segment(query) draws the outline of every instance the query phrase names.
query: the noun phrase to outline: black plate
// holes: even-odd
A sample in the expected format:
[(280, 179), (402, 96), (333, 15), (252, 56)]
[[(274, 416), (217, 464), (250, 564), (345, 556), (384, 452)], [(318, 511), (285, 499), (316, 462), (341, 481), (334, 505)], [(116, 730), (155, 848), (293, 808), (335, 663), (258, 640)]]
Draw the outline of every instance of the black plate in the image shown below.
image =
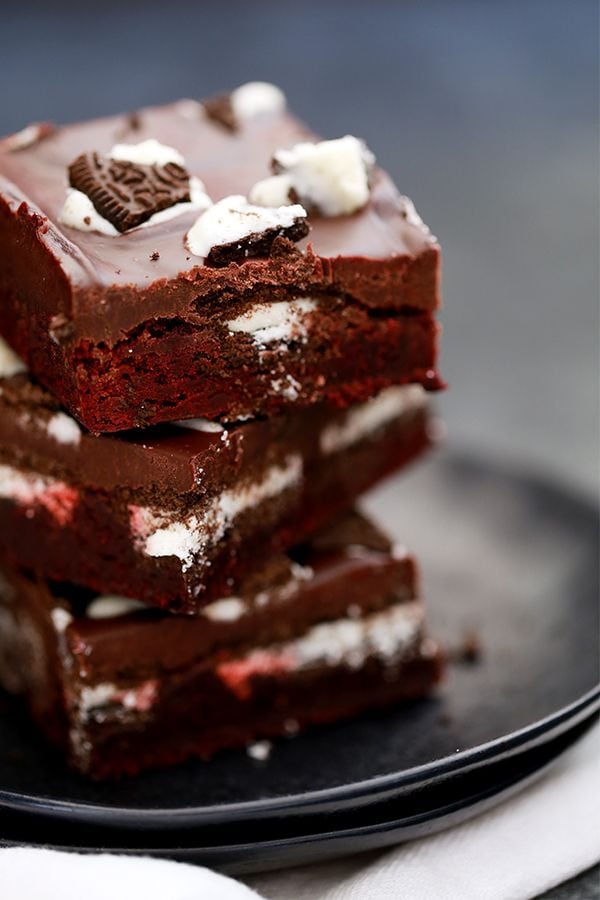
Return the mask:
[(354, 811), (346, 809), (342, 821), (320, 819), (329, 829), (324, 832), (287, 833), (281, 827), (265, 830), (263, 822), (249, 830), (247, 826), (236, 835), (230, 831), (228, 844), (220, 844), (218, 827), (210, 840), (198, 841), (189, 832), (139, 832), (137, 842), (132, 841), (133, 832), (78, 823), (54, 823), (49, 836), (47, 820), (18, 812), (0, 812), (0, 846), (31, 845), (81, 852), (114, 852), (172, 858), (204, 865), (234, 874), (244, 874), (314, 862), (391, 845), (429, 835), (458, 824), (493, 807), (541, 777), (556, 759), (598, 720), (598, 713), (590, 715), (586, 715), (574, 725), (543, 744), (491, 762), (475, 771), (463, 771), (439, 782), (429, 783), (411, 794)]
[(194, 763), (115, 784), (95, 785), (68, 773), (9, 704), (0, 724), (0, 808), (65, 824), (79, 822), (95, 827), (136, 830), (136, 844), (142, 832), (160, 831), (165, 846), (174, 847), (166, 832), (178, 842), (186, 828), (192, 829), (184, 846), (198, 848), (219, 838), (225, 847), (237, 841), (248, 820), (279, 833), (284, 822), (289, 836), (325, 833), (325, 821), (347, 829), (347, 815), (360, 815), (398, 797), (405, 799), (453, 778), (551, 742), (591, 711), (597, 702), (598, 664), (597, 654), (598, 512), (592, 505), (539, 478), (462, 457), (431, 460), (410, 475), (393, 481), (370, 497), (367, 505), (401, 540), (406, 540), (422, 559), (432, 630), (451, 646), (459, 646), (466, 628), (479, 631), (484, 653), (478, 665), (452, 665), (450, 679), (437, 699), (321, 729), (288, 741), (277, 742), (267, 764), (254, 762), (243, 753), (224, 753), (209, 764)]

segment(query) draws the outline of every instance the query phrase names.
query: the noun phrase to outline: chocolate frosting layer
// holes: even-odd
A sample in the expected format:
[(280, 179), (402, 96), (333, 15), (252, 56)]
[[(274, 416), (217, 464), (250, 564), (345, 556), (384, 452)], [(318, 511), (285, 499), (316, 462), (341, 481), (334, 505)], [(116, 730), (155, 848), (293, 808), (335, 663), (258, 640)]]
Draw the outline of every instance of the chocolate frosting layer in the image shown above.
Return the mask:
[(232, 194), (247, 194), (254, 183), (267, 176), (273, 151), (314, 137), (305, 126), (286, 113), (262, 114), (241, 124), (233, 133), (207, 116), (201, 104), (188, 100), (161, 107), (143, 109), (133, 115), (122, 115), (59, 128), (41, 140), (14, 153), (0, 146), (0, 205), (9, 229), (34, 230), (57, 282), (47, 281), (47, 293), (36, 300), (50, 317), (60, 315), (69, 323), (70, 337), (115, 342), (125, 332), (150, 319), (178, 317), (197, 325), (227, 298), (282, 286), (295, 293), (340, 292), (370, 306), (433, 310), (438, 304), (439, 246), (415, 215), (411, 202), (400, 196), (387, 175), (379, 169), (374, 173), (370, 203), (357, 214), (332, 218), (310, 218), (311, 234), (296, 247), (274, 260), (268, 257), (211, 270), (185, 248), (184, 237), (199, 213), (192, 210), (159, 224), (137, 228), (115, 237), (76, 230), (58, 223), (68, 184), (68, 165), (81, 153), (107, 154), (116, 142), (137, 143), (152, 138), (177, 149), (185, 157), (187, 170), (202, 180), (213, 201)]
[[(201, 490), (214, 490), (239, 478), (258, 477), (269, 464), (281, 464), (291, 454), (301, 453), (306, 460), (320, 457), (319, 440), (324, 428), (344, 424), (349, 413), (320, 404), (278, 416), (220, 427), (207, 423), (199, 428), (171, 424), (117, 434), (93, 435), (81, 428), (78, 441), (59, 442), (52, 436), (50, 424), (57, 416), (67, 416), (52, 395), (24, 372), (0, 380), (0, 460), (46, 475), (61, 477), (71, 484), (111, 491), (117, 488), (134, 491), (141, 490), (165, 501), (189, 492), (195, 495)], [(414, 417), (425, 415), (425, 402), (415, 390), (414, 404), (408, 402), (403, 416), (409, 421)], [(400, 411), (393, 418), (401, 418)]]
[(93, 672), (93, 680), (112, 680), (116, 677), (164, 674), (220, 651), (227, 655), (242, 647), (252, 647), (300, 634), (316, 622), (348, 616), (348, 606), (355, 618), (392, 603), (415, 600), (418, 589), (416, 563), (410, 555), (396, 557), (386, 536), (372, 523), (356, 512), (350, 512), (340, 520), (322, 531), (311, 541), (271, 560), (240, 587), (232, 601), (240, 608), (237, 615), (220, 618), (207, 607), (204, 614), (193, 618), (167, 614), (147, 607), (112, 617), (98, 619), (87, 616), (87, 609), (96, 598), (92, 593), (74, 586), (37, 581), (30, 589), (47, 613), (58, 606), (68, 611), (72, 619), (66, 627), (66, 638), (74, 655), (80, 659), (80, 671)]

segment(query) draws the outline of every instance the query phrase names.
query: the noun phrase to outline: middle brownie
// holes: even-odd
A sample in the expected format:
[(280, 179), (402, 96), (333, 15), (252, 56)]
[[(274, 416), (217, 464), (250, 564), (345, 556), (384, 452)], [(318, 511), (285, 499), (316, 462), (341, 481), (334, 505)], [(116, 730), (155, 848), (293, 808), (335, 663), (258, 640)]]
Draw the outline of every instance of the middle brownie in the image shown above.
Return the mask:
[(274, 553), (298, 543), (353, 504), (354, 499), (383, 477), (419, 454), (429, 444), (425, 391), (418, 385), (389, 387), (370, 401), (339, 412), (321, 405), (282, 416), (227, 426), (197, 419), (133, 433), (97, 436), (86, 432), (58, 406), (53, 397), (29, 378), (5, 347), (0, 349), (6, 377), (0, 378), (0, 554), (5, 561), (30, 569), (49, 579), (74, 582), (100, 592), (124, 594), (173, 611), (192, 613), (219, 596), (230, 595), (247, 572)]

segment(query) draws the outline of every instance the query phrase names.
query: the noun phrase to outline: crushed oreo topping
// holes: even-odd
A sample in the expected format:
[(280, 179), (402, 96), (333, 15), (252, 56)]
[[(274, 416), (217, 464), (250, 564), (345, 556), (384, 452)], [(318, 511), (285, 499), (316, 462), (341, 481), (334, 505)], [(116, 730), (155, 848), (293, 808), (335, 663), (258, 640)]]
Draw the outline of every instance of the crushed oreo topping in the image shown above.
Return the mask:
[(163, 165), (146, 165), (129, 161), (104, 157), (94, 151), (80, 155), (69, 167), (69, 178), (71, 187), (85, 194), (91, 201), (96, 211), (122, 233), (140, 225), (157, 213), (176, 204), (190, 201), (190, 179), (185, 167), (171, 161)]
[(299, 241), (308, 234), (309, 228), (306, 218), (306, 211), (299, 205), (268, 208), (253, 206), (242, 196), (230, 196), (216, 203), (199, 217), (186, 236), (186, 245), (194, 255), (203, 257), (206, 265), (218, 267), (245, 260), (249, 258), (269, 255), (275, 242), (282, 238), (292, 241)]
[(455, 663), (473, 665), (479, 663), (483, 655), (483, 650), (481, 638), (479, 634), (475, 629), (469, 628), (464, 632), (460, 641), (456, 646), (452, 646), (448, 648), (448, 656), (451, 661)]
[(141, 117), (138, 111), (134, 111), (129, 113), (127, 117), (127, 123), (130, 130), (135, 131), (139, 130), (141, 127)]
[(205, 264), (216, 267), (222, 267), (234, 262), (242, 262), (246, 259), (270, 255), (271, 249), (275, 241), (281, 238), (285, 238), (290, 242), (295, 242), (300, 240), (308, 234), (309, 228), (307, 223), (301, 219), (297, 219), (292, 225), (286, 228), (272, 228), (260, 233), (251, 234), (242, 240), (218, 246), (212, 248), (205, 260)]
[(276, 86), (267, 82), (254, 81), (242, 85), (229, 94), (217, 96), (204, 101), (203, 105), (206, 113), (209, 117), (230, 131), (234, 131), (239, 128), (241, 124), (259, 115), (279, 113), (286, 109), (286, 98), (283, 92)]
[(203, 101), (203, 105), (205, 112), (208, 117), (228, 130), (234, 132), (237, 128), (237, 123), (231, 101), (231, 94), (217, 96)]
[(44, 122), (40, 123), (32, 123), (21, 130), (1, 140), (0, 145), (1, 149), (10, 152), (16, 152), (27, 148), (37, 143), (52, 134), (55, 130), (55, 126), (51, 123)]
[(259, 204), (288, 201), (300, 203), (313, 214), (324, 216), (350, 215), (367, 205), (370, 195), (370, 175), (376, 159), (362, 141), (351, 135), (342, 138), (315, 143), (305, 142), (297, 144), (291, 148), (277, 150), (272, 161), (273, 176), (256, 183), (250, 192), (250, 199)]

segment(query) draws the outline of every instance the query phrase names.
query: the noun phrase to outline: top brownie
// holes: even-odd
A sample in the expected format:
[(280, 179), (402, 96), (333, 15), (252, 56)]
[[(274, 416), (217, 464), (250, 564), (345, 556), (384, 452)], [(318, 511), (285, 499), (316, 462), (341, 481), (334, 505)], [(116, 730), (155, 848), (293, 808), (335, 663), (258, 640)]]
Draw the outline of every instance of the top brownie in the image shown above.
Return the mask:
[(363, 400), (392, 383), (417, 382), (432, 390), (442, 386), (436, 370), (439, 246), (406, 198), (401, 196), (362, 142), (350, 136), (322, 143), (286, 111), (284, 95), (271, 85), (249, 84), (224, 97), (202, 103), (190, 100), (65, 127), (34, 125), (0, 142), (0, 331), (43, 384), (92, 432), (113, 431), (195, 416), (232, 421), (325, 400), (340, 407)]

